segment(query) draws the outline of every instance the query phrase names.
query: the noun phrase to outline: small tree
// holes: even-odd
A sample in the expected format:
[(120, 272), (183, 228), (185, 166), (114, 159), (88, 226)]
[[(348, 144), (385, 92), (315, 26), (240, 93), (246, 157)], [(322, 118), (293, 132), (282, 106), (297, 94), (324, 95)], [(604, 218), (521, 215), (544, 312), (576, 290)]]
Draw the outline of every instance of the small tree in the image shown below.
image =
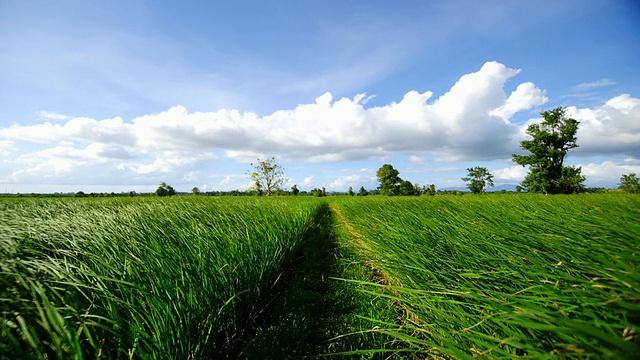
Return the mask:
[(192, 190), (192, 195), (196, 196), (200, 194), (200, 191), (198, 187), (194, 187)]
[(298, 190), (300, 189), (298, 189), (296, 184), (294, 184), (291, 189), (292, 194), (295, 196), (297, 196), (300, 191)]
[(378, 188), (381, 195), (399, 195), (400, 184), (402, 180), (399, 176), (399, 171), (395, 169), (392, 165), (388, 164), (384, 164), (376, 173), (379, 184)]
[(552, 110), (542, 112), (543, 120), (542, 124), (533, 124), (528, 127), (526, 132), (533, 139), (521, 141), (521, 147), (531, 153), (527, 155), (519, 155), (513, 154), (513, 161), (523, 166), (529, 166), (530, 170), (522, 184), (531, 192), (541, 192), (546, 194), (569, 193), (581, 192), (585, 189), (582, 183), (585, 179), (581, 174), (581, 167), (563, 166), (564, 159), (568, 150), (578, 147), (576, 135), (578, 128), (579, 122), (574, 119), (566, 117), (566, 109), (559, 107)]
[(276, 192), (285, 183), (284, 173), (282, 167), (275, 162), (275, 156), (270, 159), (264, 160), (257, 159), (257, 163), (251, 163), (250, 165), (254, 167), (254, 171), (250, 174), (254, 182), (254, 189), (261, 193), (264, 191), (268, 197)]
[(422, 187), (422, 194), (426, 195), (433, 196), (437, 193), (436, 192), (435, 184), (430, 184), (432, 185), (426, 186), (426, 185)]
[(359, 188), (358, 196), (365, 196), (369, 195), (368, 191), (363, 187), (365, 186), (361, 186), (360, 190)]
[(626, 175), (623, 174), (620, 179), (619, 188), (620, 189), (630, 193), (640, 193), (640, 180), (634, 172), (630, 174)]
[(162, 182), (160, 186), (158, 188), (155, 193), (158, 196), (162, 197), (167, 196), (171, 196), (176, 195), (176, 192), (173, 187), (172, 187), (164, 182)]
[(493, 176), (486, 168), (482, 167), (476, 167), (472, 168), (467, 168), (468, 173), (467, 177), (462, 178), (463, 181), (468, 182), (467, 187), (474, 193), (483, 193), (486, 186), (494, 186), (493, 180)]
[(348, 195), (350, 196), (354, 196), (355, 194), (354, 190), (353, 192), (353, 188), (351, 185), (348, 189)]

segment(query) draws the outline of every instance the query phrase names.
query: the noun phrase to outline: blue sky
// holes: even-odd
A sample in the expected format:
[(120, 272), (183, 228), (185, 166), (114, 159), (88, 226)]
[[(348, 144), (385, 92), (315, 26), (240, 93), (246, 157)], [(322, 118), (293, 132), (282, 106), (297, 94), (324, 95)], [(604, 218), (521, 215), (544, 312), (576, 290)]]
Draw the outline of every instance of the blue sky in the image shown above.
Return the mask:
[(517, 184), (527, 171), (511, 162), (511, 153), (517, 153), (527, 124), (537, 121), (540, 111), (563, 105), (581, 124), (577, 148), (569, 152), (568, 163), (582, 166), (588, 186), (615, 187), (621, 175), (640, 171), (640, 6), (635, 1), (399, 1), (262, 1), (237, 3), (152, 1), (4, 1), (0, 1), (0, 192), (107, 191), (153, 191), (162, 180), (185, 192), (196, 186), (204, 190), (245, 189), (251, 181), (246, 174), (253, 159), (275, 156), (284, 167), (288, 182), (304, 190), (323, 186), (333, 191), (376, 186), (375, 171), (386, 162), (394, 165), (405, 179), (442, 188), (462, 186), (467, 167), (486, 166), (495, 176), (496, 184)]

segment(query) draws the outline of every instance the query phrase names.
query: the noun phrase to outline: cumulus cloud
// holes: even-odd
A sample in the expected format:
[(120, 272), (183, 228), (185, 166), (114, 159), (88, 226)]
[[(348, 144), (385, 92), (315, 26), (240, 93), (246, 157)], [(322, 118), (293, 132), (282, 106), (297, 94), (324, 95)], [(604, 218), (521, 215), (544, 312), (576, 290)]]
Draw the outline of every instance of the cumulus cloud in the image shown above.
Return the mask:
[(615, 186), (617, 182), (623, 174), (628, 174), (633, 173), (640, 174), (640, 159), (634, 158), (628, 158), (621, 162), (606, 161), (599, 164), (593, 163), (582, 165), (582, 173), (587, 179), (587, 183), (596, 184), (602, 184), (608, 186)]
[(515, 181), (519, 182), (523, 181), (529, 170), (527, 168), (520, 165), (515, 165), (513, 166), (504, 168), (493, 172), (494, 176), (496, 180)]
[(545, 91), (538, 88), (531, 82), (527, 82), (519, 85), (511, 94), (504, 105), (491, 111), (490, 114), (498, 116), (507, 122), (512, 118), (515, 113), (525, 110), (530, 110), (533, 106), (545, 104), (548, 100)]
[(577, 134), (579, 147), (573, 152), (585, 155), (619, 153), (634, 156), (640, 156), (640, 99), (631, 97), (628, 93), (609, 99), (603, 106), (592, 109), (587, 108), (579, 109), (575, 107), (567, 107), (567, 114), (580, 122), (579, 129)]
[(400, 101), (377, 107), (365, 108), (364, 104), (371, 98), (361, 93), (352, 98), (334, 99), (331, 93), (323, 94), (310, 104), (302, 104), (291, 110), (280, 110), (262, 118), (256, 114), (223, 109), (216, 112), (189, 112), (184, 106), (176, 106), (164, 112), (135, 118), (129, 124), (119, 117), (102, 120), (75, 118), (61, 124), (48, 122), (26, 126), (16, 125), (0, 130), (0, 137), (46, 143), (64, 140), (76, 140), (124, 146), (144, 152), (175, 150), (205, 151), (210, 148), (224, 150), (229, 158), (254, 157), (263, 154), (280, 154), (289, 158), (320, 162), (363, 159), (398, 152), (421, 150), (439, 152), (453, 156), (491, 157), (504, 152), (505, 140), (518, 131), (516, 126), (508, 122), (513, 113), (547, 101), (544, 92), (530, 83), (521, 84), (507, 99), (503, 91), (504, 83), (521, 72), (496, 62), (487, 62), (479, 71), (462, 76), (446, 94), (431, 102), (432, 92), (409, 91)]
[[(275, 155), (288, 161), (307, 162), (335, 162), (401, 154), (410, 155), (410, 162), (420, 164), (432, 159), (457, 160), (482, 160), (505, 159), (518, 150), (518, 142), (524, 138), (526, 126), (541, 119), (533, 119), (521, 126), (511, 121), (515, 114), (545, 104), (548, 100), (545, 92), (529, 82), (521, 83), (508, 96), (504, 90), (505, 83), (522, 72), (496, 62), (487, 62), (478, 71), (464, 75), (444, 94), (436, 98), (431, 91), (409, 91), (399, 101), (380, 106), (365, 107), (371, 96), (358, 94), (352, 98), (335, 99), (331, 93), (322, 94), (314, 102), (260, 116), (254, 113), (223, 109), (213, 112), (190, 112), (183, 106), (178, 105), (160, 113), (145, 115), (126, 121), (119, 117), (100, 120), (83, 117), (69, 118), (53, 113), (40, 113), (41, 123), (30, 125), (14, 125), (0, 129), (0, 156), (6, 157), (12, 151), (20, 154), (13, 163), (19, 168), (12, 178), (19, 179), (28, 175), (63, 176), (75, 169), (102, 164), (102, 168), (133, 176), (179, 172), (184, 175), (197, 170), (198, 164), (221, 155), (247, 164), (256, 158)], [(640, 100), (625, 93), (608, 101), (604, 105), (591, 109), (568, 108), (569, 115), (581, 121), (576, 154), (623, 153), (636, 157), (640, 149)], [(500, 174), (505, 180), (523, 175), (515, 170), (504, 169)], [(349, 182), (363, 179), (336, 179), (332, 186), (344, 187)], [(25, 150), (24, 145), (30, 142), (40, 144), (41, 150)], [(306, 178), (303, 185), (313, 184), (313, 178)]]
[(55, 124), (48, 122), (40, 124), (24, 126), (20, 125), (13, 125), (7, 128), (0, 129), (0, 137), (17, 140), (23, 140), (41, 143), (52, 143), (62, 140), (80, 140), (89, 141), (97, 143), (107, 143), (118, 144), (126, 146), (133, 146), (136, 142), (136, 134), (131, 124), (125, 123), (121, 117), (116, 117), (112, 119), (99, 120), (83, 117), (79, 117), (70, 120), (63, 124)]

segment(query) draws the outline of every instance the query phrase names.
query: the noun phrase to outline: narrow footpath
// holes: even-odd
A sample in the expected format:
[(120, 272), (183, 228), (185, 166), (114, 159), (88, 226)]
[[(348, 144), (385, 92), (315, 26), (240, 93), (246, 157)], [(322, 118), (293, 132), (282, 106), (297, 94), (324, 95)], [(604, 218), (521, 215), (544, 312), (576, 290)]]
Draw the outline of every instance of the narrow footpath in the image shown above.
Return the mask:
[(370, 354), (359, 354), (365, 349), (385, 349), (391, 342), (385, 335), (368, 331), (375, 326), (368, 318), (375, 318), (388, 321), (397, 317), (397, 310), (390, 306), (389, 300), (376, 298), (359, 290), (357, 284), (342, 280), (371, 281), (372, 277), (371, 267), (363, 263), (350, 241), (359, 241), (357, 234), (335, 207), (327, 202), (321, 206), (312, 226), (305, 235), (306, 239), (294, 267), (283, 272), (278, 285), (272, 291), (270, 302), (255, 320), (254, 330), (234, 357), (242, 359), (301, 359), (333, 354), (339, 358), (379, 358)]

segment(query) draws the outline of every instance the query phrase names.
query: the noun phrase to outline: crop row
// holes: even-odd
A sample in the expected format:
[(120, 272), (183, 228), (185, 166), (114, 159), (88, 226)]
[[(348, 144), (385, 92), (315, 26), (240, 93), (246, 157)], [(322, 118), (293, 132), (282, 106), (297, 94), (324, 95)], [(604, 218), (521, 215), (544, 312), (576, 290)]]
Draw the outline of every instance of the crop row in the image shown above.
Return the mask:
[(294, 202), (283, 199), (205, 199), (199, 198), (151, 199), (74, 200), (20, 200), (0, 202), (0, 310), (0, 358), (71, 358), (75, 357), (138, 358), (204, 358), (212, 353), (220, 357), (233, 355), (251, 327), (252, 320), (268, 300), (268, 291), (284, 269), (292, 265), (320, 203), (314, 199), (299, 199)]
[(639, 354), (640, 306), (640, 198), (610, 194), (577, 196), (502, 196), (406, 198), (337, 199), (332, 201), (367, 262), (373, 265), (381, 275), (382, 281), (364, 283), (369, 294), (390, 299), (404, 309), (404, 318), (400, 327), (393, 323), (378, 323), (380, 331), (401, 341), (405, 352), (421, 356), (467, 358), (478, 356), (509, 358), (520, 356), (543, 358), (559, 356), (605, 358), (629, 358)]

